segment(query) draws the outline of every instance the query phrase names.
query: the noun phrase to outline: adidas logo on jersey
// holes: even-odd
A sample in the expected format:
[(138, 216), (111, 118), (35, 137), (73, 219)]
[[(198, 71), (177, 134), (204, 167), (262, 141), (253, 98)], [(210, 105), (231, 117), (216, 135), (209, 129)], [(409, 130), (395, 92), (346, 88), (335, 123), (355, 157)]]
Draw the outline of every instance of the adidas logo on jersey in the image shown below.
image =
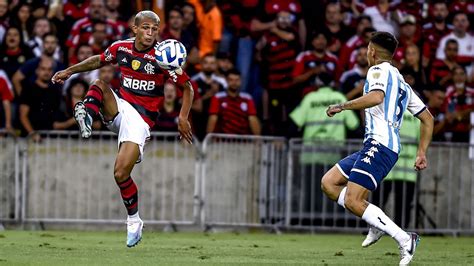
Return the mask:
[(123, 63), (128, 63), (127, 59), (124, 57), (122, 60)]

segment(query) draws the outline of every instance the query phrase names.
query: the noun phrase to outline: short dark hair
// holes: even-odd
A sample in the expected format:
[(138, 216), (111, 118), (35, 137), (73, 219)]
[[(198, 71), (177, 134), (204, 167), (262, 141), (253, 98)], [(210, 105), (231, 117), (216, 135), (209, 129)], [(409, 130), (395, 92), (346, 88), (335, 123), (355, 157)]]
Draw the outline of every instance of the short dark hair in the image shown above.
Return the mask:
[(391, 33), (378, 31), (378, 32), (373, 33), (372, 38), (371, 36), (370, 42), (379, 46), (384, 49), (385, 49), (393, 55), (398, 45), (398, 41)]
[(182, 9), (177, 5), (176, 5), (171, 9), (169, 10), (168, 15), (168, 19), (170, 15), (171, 13), (172, 12), (176, 12), (180, 14), (182, 18), (184, 15)]
[(459, 45), (458, 41), (455, 39), (449, 39), (446, 41), (446, 45), (444, 46), (447, 46), (449, 44), (454, 44)]
[(227, 77), (230, 75), (236, 75), (241, 76), (241, 74), (237, 69), (233, 68), (234, 69), (229, 69), (231, 70), (227, 71), (226, 76)]

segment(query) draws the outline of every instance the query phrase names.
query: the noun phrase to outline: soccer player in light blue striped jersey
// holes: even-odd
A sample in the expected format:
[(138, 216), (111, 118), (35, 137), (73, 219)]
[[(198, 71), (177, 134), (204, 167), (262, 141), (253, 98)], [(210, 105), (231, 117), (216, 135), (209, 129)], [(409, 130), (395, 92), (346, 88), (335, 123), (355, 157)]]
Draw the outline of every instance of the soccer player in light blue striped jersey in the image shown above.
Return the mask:
[(401, 149), (399, 133), (403, 118), (403, 113), (407, 110), (421, 120), (420, 133), (421, 133), (417, 156), (414, 166), (415, 170), (424, 170), (427, 166), (426, 152), (431, 139), (433, 127), (433, 117), (420, 99), (405, 81), (399, 71), (391, 64), (392, 56), (399, 43), (392, 34), (385, 32), (376, 32), (372, 36), (368, 46), (367, 56), (370, 67), (363, 90), (364, 95), (356, 99), (340, 104), (328, 106), (327, 115), (331, 117), (345, 110), (365, 110), (365, 136), (363, 149), (343, 159), (327, 172), (322, 179), (322, 189), (328, 197), (364, 220), (371, 226), (368, 234), (362, 245), (366, 247), (377, 242), (385, 232), (398, 242), (400, 253), (400, 265), (408, 265), (412, 258), (420, 238), (416, 233), (406, 232), (394, 223), (381, 209), (367, 201), (370, 192), (376, 189), (395, 164)]

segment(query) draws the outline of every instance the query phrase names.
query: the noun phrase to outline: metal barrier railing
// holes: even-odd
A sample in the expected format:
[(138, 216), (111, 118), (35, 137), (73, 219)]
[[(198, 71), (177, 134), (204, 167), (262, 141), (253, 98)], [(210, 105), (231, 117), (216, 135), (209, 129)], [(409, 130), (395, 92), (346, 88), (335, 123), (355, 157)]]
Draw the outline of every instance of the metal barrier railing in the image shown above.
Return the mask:
[[(367, 229), (366, 224), (325, 197), (320, 190), (320, 181), (325, 172), (343, 157), (360, 149), (363, 145), (359, 140), (342, 143), (320, 142), (309, 142), (294, 138), (288, 142), (284, 138), (209, 134), (201, 144), (185, 145), (180, 142), (176, 133), (152, 133), (152, 138), (145, 148), (144, 162), (137, 165), (132, 174), (139, 187), (141, 216), (149, 223), (212, 226), (243, 226), (276, 227), (291, 229), (345, 231), (362, 231)], [(0, 221), (100, 223), (123, 222), (125, 213), (113, 176), (113, 164), (117, 151), (117, 137), (111, 132), (95, 132), (91, 140), (83, 141), (76, 132), (60, 131), (41, 132), (43, 139), (39, 144), (27, 139), (19, 139), (0, 131)], [(384, 208), (385, 212), (405, 228), (413, 228), (422, 232), (451, 233), (474, 233), (474, 162), (469, 156), (469, 144), (433, 143), (428, 152), (429, 168), (417, 175), (416, 182), (400, 184), (396, 182), (383, 182), (377, 192), (371, 195), (370, 201)], [(400, 170), (410, 174), (410, 166)]]
[(201, 173), (202, 183), (201, 191), (202, 193), (203, 207), (201, 211), (201, 221), (203, 225), (260, 226), (273, 225), (284, 220), (285, 211), (286, 161), (286, 142), (284, 138), (247, 136), (216, 134), (208, 134), (203, 142), (203, 156)]
[(21, 206), (20, 175), (19, 164), (20, 153), (17, 138), (9, 132), (0, 130), (0, 221), (19, 221), (20, 218)]
[[(79, 138), (78, 133), (66, 131), (41, 132), (43, 141), (38, 143), (26, 141), (26, 154), (23, 158), (23, 221), (66, 222), (123, 222), (126, 215), (113, 175), (113, 167), (117, 151), (117, 137), (111, 132), (98, 132), (89, 140), (85, 141)], [(195, 187), (199, 182), (195, 167), (198, 146), (180, 144), (177, 133), (153, 133), (150, 142), (144, 149), (144, 162), (135, 166), (132, 176), (139, 187), (139, 207), (142, 218), (149, 223), (164, 224), (196, 224), (198, 212), (195, 199), (196, 193)]]

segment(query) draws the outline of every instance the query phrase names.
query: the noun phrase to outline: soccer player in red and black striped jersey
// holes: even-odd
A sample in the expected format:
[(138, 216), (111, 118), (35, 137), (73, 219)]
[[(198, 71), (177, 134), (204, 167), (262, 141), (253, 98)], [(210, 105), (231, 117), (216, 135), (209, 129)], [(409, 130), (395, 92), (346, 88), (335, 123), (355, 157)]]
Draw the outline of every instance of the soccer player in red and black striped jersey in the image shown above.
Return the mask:
[(136, 15), (132, 29), (137, 37), (131, 39), (114, 42), (103, 54), (93, 56), (81, 62), (55, 74), (51, 80), (55, 83), (62, 83), (75, 73), (90, 71), (112, 63), (118, 64), (121, 72), (121, 86), (117, 94), (103, 81), (97, 80), (92, 83), (83, 102), (79, 102), (75, 107), (75, 118), (80, 128), (82, 137), (86, 138), (90, 137), (92, 120), (100, 115), (110, 130), (118, 134), (119, 149), (114, 168), (114, 177), (120, 189), (122, 198), (128, 212), (127, 227), (127, 247), (134, 247), (141, 239), (143, 223), (138, 214), (138, 190), (130, 175), (135, 164), (141, 160), (145, 143), (150, 136), (150, 129), (154, 124), (157, 114), (159, 99), (163, 94), (163, 87), (165, 82), (170, 79), (183, 89), (183, 97), (182, 106), (178, 119), (178, 129), (182, 138), (191, 144), (192, 140), (191, 128), (188, 118), (194, 94), (188, 75), (180, 69), (173, 71), (166, 71), (161, 69), (155, 60), (155, 46), (158, 35), (160, 19), (153, 11), (141, 11)]
[(227, 91), (219, 92), (214, 96), (212, 97), (209, 109), (209, 116), (207, 128), (208, 133), (217, 132), (215, 133), (238, 134), (247, 134), (260, 135), (261, 130), (259, 121), (256, 115), (256, 109), (252, 97), (246, 93), (240, 92), (241, 82), (241, 74), (236, 70), (230, 70), (226, 75), (228, 86)]

